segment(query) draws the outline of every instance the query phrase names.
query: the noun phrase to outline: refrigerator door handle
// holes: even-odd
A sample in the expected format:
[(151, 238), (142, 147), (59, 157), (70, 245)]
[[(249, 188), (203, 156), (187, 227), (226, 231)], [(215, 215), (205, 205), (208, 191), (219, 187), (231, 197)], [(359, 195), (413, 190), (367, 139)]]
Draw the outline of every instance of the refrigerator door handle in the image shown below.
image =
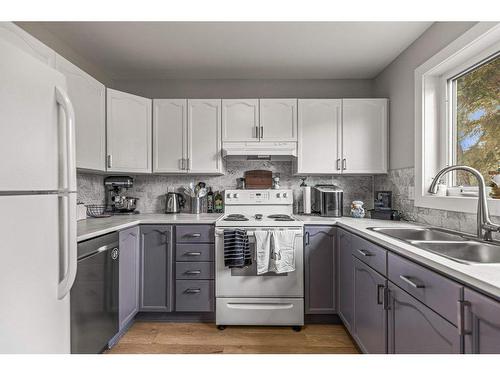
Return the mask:
[(64, 136), (60, 138), (65, 140), (64, 148), (62, 164), (63, 166), (62, 176), (61, 180), (65, 182), (62, 188), (71, 192), (76, 192), (76, 169), (75, 136), (75, 118), (74, 109), (70, 99), (65, 90), (57, 86), (56, 85), (55, 92), (56, 100), (63, 110), (65, 114), (65, 127), (63, 130)]
[(60, 245), (62, 257), (67, 263), (61, 267), (63, 270), (63, 274), (58, 285), (58, 299), (63, 299), (69, 292), (76, 278), (77, 266), (77, 252), (76, 229), (76, 193), (64, 194), (59, 195), (60, 204), (59, 211), (59, 229)]

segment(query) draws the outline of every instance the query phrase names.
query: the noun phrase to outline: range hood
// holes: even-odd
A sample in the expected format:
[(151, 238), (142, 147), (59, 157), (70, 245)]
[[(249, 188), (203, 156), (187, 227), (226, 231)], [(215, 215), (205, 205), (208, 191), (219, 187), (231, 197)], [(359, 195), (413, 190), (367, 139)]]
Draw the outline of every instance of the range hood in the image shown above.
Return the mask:
[(223, 142), (222, 149), (222, 154), (224, 158), (234, 160), (291, 160), (297, 156), (297, 142), (282, 142), (262, 141), (260, 142)]

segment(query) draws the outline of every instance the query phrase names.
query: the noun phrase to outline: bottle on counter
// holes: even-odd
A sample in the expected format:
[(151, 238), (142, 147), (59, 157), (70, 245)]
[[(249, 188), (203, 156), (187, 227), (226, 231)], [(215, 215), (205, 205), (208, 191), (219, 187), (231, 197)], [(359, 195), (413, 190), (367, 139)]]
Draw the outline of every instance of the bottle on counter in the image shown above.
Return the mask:
[(219, 191), (218, 190), (215, 194), (214, 199), (214, 211), (217, 213), (223, 213), (223, 200), (222, 193)]
[(209, 187), (208, 190), (207, 197), (206, 195), (207, 205), (207, 213), (213, 213), (214, 211), (214, 194), (211, 187)]

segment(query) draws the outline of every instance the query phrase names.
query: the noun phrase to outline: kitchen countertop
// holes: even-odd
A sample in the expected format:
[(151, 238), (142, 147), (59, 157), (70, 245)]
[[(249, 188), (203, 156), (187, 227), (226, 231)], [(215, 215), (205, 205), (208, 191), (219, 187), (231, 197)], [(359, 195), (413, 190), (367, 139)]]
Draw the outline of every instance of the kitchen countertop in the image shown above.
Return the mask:
[[(416, 247), (406, 242), (369, 230), (370, 227), (394, 227), (425, 226), (421, 224), (398, 221), (392, 221), (369, 219), (358, 219), (347, 217), (335, 218), (301, 215), (293, 215), (307, 225), (336, 225), (358, 235), (374, 242), (396, 253), (412, 260), (493, 297), (500, 300), (500, 264), (477, 264), (471, 265), (460, 263)], [(145, 214), (113, 216), (109, 218), (91, 218), (77, 222), (77, 241), (83, 241), (95, 237), (141, 224), (214, 224), (223, 214), (203, 214), (197, 215), (185, 213), (179, 214)]]
[(118, 215), (107, 218), (90, 218), (83, 220), (77, 222), (77, 241), (79, 242), (109, 233), (131, 227), (140, 224), (214, 224), (216, 220), (220, 218), (223, 214), (198, 214), (181, 213), (179, 214), (147, 214), (125, 215)]
[(460, 263), (416, 247), (408, 243), (368, 229), (372, 227), (420, 227), (425, 226), (424, 224), (399, 221), (393, 221), (369, 219), (357, 219), (348, 217), (334, 218), (300, 215), (293, 215), (297, 218), (303, 221), (305, 225), (336, 225), (358, 235), (374, 242), (396, 253), (413, 260), (419, 263), (460, 282), (500, 300), (500, 264), (477, 264), (471, 265)]

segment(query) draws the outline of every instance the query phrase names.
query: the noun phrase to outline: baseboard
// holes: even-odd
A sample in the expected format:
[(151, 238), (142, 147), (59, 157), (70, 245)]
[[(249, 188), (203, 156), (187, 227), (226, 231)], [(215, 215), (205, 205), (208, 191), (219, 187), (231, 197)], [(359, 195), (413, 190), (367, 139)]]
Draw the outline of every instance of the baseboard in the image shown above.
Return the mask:
[(174, 312), (170, 313), (158, 312), (139, 312), (136, 316), (135, 321), (153, 321), (176, 322), (192, 322), (215, 323), (215, 312), (202, 313), (192, 312)]
[(337, 314), (306, 314), (304, 318), (305, 325), (306, 324), (342, 324), (342, 322), (340, 318)]

